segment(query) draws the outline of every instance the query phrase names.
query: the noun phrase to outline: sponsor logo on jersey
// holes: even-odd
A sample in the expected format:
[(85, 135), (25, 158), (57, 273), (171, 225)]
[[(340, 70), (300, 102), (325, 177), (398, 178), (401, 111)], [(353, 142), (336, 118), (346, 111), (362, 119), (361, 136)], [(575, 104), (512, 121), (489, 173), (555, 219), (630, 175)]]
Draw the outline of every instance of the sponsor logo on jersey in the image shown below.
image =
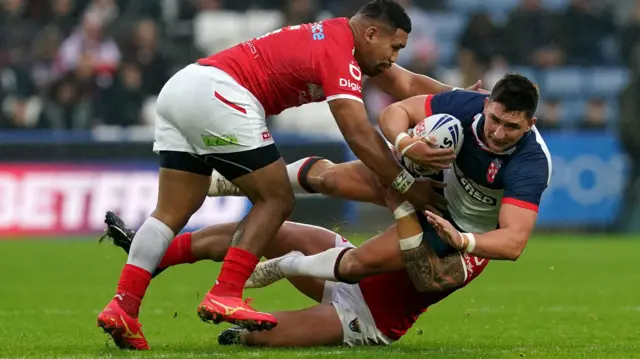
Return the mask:
[(239, 140), (235, 134), (222, 134), (220, 135), (201, 135), (204, 145), (208, 147), (215, 147), (231, 145), (239, 145)]
[(487, 171), (486, 178), (488, 182), (489, 183), (493, 183), (499, 171), (502, 166), (502, 160), (495, 158), (491, 163)]
[(482, 203), (494, 206), (497, 204), (497, 200), (494, 198), (485, 194), (473, 186), (471, 181), (465, 177), (458, 174), (457, 176), (460, 183), (469, 196)]
[(272, 139), (272, 136), (270, 132), (268, 131), (264, 131), (266, 132), (262, 132), (262, 136), (263, 142), (266, 142)]
[(361, 81), (362, 79), (362, 74), (361, 69), (357, 65), (352, 62), (352, 63), (349, 64), (349, 70), (352, 77), (357, 81)]
[(313, 40), (316, 41), (322, 40), (326, 37), (323, 31), (323, 26), (321, 22), (317, 23), (314, 23), (311, 28)]
[(349, 89), (355, 92), (362, 92), (362, 86), (357, 82), (353, 82), (349, 79), (339, 78), (339, 83), (340, 87), (348, 88)]
[(350, 322), (349, 325), (349, 329), (357, 333), (361, 333), (361, 330), (358, 318), (356, 318)]

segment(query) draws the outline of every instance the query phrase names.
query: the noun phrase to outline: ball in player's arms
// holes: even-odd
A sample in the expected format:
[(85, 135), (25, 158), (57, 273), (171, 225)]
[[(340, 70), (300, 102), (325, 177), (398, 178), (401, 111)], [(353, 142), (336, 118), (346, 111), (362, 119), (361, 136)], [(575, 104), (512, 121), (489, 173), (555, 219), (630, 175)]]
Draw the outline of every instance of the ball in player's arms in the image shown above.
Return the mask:
[[(417, 125), (413, 130), (412, 137), (418, 137), (435, 147), (444, 148), (452, 148), (457, 156), (464, 141), (464, 133), (461, 122), (455, 117), (449, 114), (435, 114), (426, 118)], [(415, 176), (428, 176), (439, 172), (441, 169), (419, 164), (412, 160), (407, 152), (419, 142), (415, 142), (400, 151), (396, 150), (396, 155), (398, 159), (409, 172)]]

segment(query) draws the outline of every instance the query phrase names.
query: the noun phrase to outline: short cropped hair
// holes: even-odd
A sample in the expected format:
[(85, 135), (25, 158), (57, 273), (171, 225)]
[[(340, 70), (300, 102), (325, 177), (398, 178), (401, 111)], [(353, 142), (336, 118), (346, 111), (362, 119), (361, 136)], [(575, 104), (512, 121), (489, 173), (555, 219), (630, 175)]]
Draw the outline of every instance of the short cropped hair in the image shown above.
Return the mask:
[(507, 112), (524, 112), (527, 118), (532, 118), (536, 111), (539, 100), (539, 91), (537, 86), (530, 80), (526, 77), (522, 75), (514, 73), (509, 73), (497, 82), (492, 91), (489, 100), (503, 104)]
[(411, 21), (404, 8), (394, 0), (374, 0), (362, 7), (362, 8), (357, 12), (365, 17), (381, 21), (391, 26), (394, 31), (399, 28), (407, 33), (410, 33), (412, 29)]

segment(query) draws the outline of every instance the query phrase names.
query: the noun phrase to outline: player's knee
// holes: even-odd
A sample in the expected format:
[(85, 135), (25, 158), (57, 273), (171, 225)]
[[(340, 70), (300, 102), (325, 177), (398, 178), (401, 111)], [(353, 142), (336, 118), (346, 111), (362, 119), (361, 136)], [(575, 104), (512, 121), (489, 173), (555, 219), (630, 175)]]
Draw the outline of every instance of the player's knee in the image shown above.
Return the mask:
[(319, 184), (322, 190), (318, 192), (325, 193), (325, 194), (332, 195), (340, 193), (340, 187), (341, 183), (338, 172), (329, 167), (325, 171), (320, 178)]
[(295, 197), (291, 186), (282, 186), (267, 191), (264, 195), (259, 197), (254, 203), (254, 205), (265, 205), (273, 214), (277, 214), (286, 219), (292, 212), (295, 204)]
[(355, 281), (360, 280), (368, 276), (376, 274), (379, 267), (378, 263), (372, 258), (364, 253), (359, 252), (357, 249), (353, 249), (346, 252), (340, 261), (338, 274), (345, 279)]

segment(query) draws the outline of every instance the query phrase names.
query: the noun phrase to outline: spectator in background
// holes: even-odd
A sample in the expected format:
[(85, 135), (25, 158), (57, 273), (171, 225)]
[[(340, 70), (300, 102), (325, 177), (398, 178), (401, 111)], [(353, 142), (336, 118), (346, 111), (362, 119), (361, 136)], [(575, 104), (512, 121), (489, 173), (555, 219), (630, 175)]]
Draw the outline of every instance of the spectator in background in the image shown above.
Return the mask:
[(93, 124), (93, 110), (91, 100), (84, 95), (82, 88), (75, 78), (73, 74), (68, 74), (54, 84), (51, 88), (49, 97), (45, 102), (39, 117), (38, 123), (38, 127), (57, 130), (87, 130), (92, 128)]
[(81, 27), (72, 33), (62, 44), (59, 53), (58, 61), (59, 71), (63, 73), (74, 70), (79, 60), (83, 54), (88, 54), (92, 57), (95, 71), (101, 73), (108, 75), (114, 73), (120, 61), (121, 56), (118, 48), (114, 40), (103, 35), (103, 20), (100, 14), (93, 12), (87, 12), (83, 15)]
[(539, 108), (540, 114), (538, 115), (538, 119), (536, 123), (536, 127), (543, 133), (560, 129), (562, 128), (562, 103), (560, 99), (554, 98), (544, 100)]
[(284, 22), (283, 26), (288, 26), (314, 22), (317, 20), (318, 12), (317, 0), (288, 0), (284, 10)]
[(47, 29), (50, 31), (57, 31), (61, 32), (64, 38), (68, 37), (70, 35), (77, 23), (77, 20), (74, 15), (74, 0), (53, 0), (49, 2), (50, 10), (49, 8), (50, 15), (47, 24), (41, 32)]
[[(623, 201), (616, 223), (616, 229), (622, 232), (640, 232), (640, 119), (638, 115), (640, 112), (640, 73), (636, 71), (628, 86), (624, 91), (620, 99), (620, 104), (621, 112), (619, 122), (619, 135), (622, 147), (628, 156), (629, 169), (624, 194), (622, 197)], [(636, 57), (636, 66), (640, 65), (640, 57)]]
[(119, 69), (114, 86), (105, 91), (99, 111), (98, 116), (100, 122), (105, 125), (121, 126), (125, 127), (128, 126), (141, 124), (141, 112), (145, 96), (142, 91), (143, 85), (143, 77), (137, 64), (130, 62), (123, 63)]
[(158, 49), (158, 33), (156, 23), (150, 19), (141, 19), (135, 26), (134, 36), (124, 45), (123, 57), (125, 61), (137, 64), (141, 72), (142, 80), (142, 88), (141, 90), (144, 95), (157, 95), (160, 91), (170, 76), (171, 60)]
[(607, 36), (613, 33), (614, 27), (612, 16), (609, 11), (603, 11), (594, 5), (593, 0), (571, 0), (570, 5), (566, 11), (561, 17), (561, 33), (560, 42), (562, 50), (565, 56), (565, 63), (568, 65), (576, 65), (585, 66), (603, 64), (604, 58), (601, 46)]
[(637, 59), (640, 59), (640, 0), (636, 0), (635, 10), (630, 13), (630, 15), (621, 31), (621, 47), (620, 45), (622, 59), (625, 61), (625, 65), (633, 67), (638, 63)]
[(17, 63), (28, 60), (28, 55), (30, 43), (38, 32), (37, 24), (31, 19), (27, 18), (24, 14), (26, 3), (24, 0), (0, 0), (0, 57), (4, 58), (4, 62), (13, 63)]
[(505, 43), (507, 50), (507, 59), (511, 65), (523, 65), (545, 67), (559, 66), (563, 61), (563, 55), (558, 46), (557, 17), (547, 9), (543, 7), (541, 0), (521, 0), (520, 6), (510, 14), (504, 29)]
[(472, 15), (468, 23), (459, 40), (458, 63), (462, 76), (462, 83), (464, 87), (472, 85), (479, 79), (483, 79), (487, 71), (494, 67), (502, 67), (506, 65), (505, 60), (502, 55), (500, 30), (495, 26), (488, 14), (484, 12), (480, 12)]
[(31, 50), (30, 76), (37, 93), (43, 95), (47, 92), (49, 87), (57, 78), (57, 74), (55, 66), (56, 57), (59, 46), (63, 39), (63, 33), (56, 25), (47, 25), (40, 31), (32, 43)]
[(602, 98), (591, 98), (587, 103), (585, 108), (584, 119), (579, 124), (580, 129), (597, 129), (601, 130), (607, 128), (608, 109), (609, 111), (606, 101)]

